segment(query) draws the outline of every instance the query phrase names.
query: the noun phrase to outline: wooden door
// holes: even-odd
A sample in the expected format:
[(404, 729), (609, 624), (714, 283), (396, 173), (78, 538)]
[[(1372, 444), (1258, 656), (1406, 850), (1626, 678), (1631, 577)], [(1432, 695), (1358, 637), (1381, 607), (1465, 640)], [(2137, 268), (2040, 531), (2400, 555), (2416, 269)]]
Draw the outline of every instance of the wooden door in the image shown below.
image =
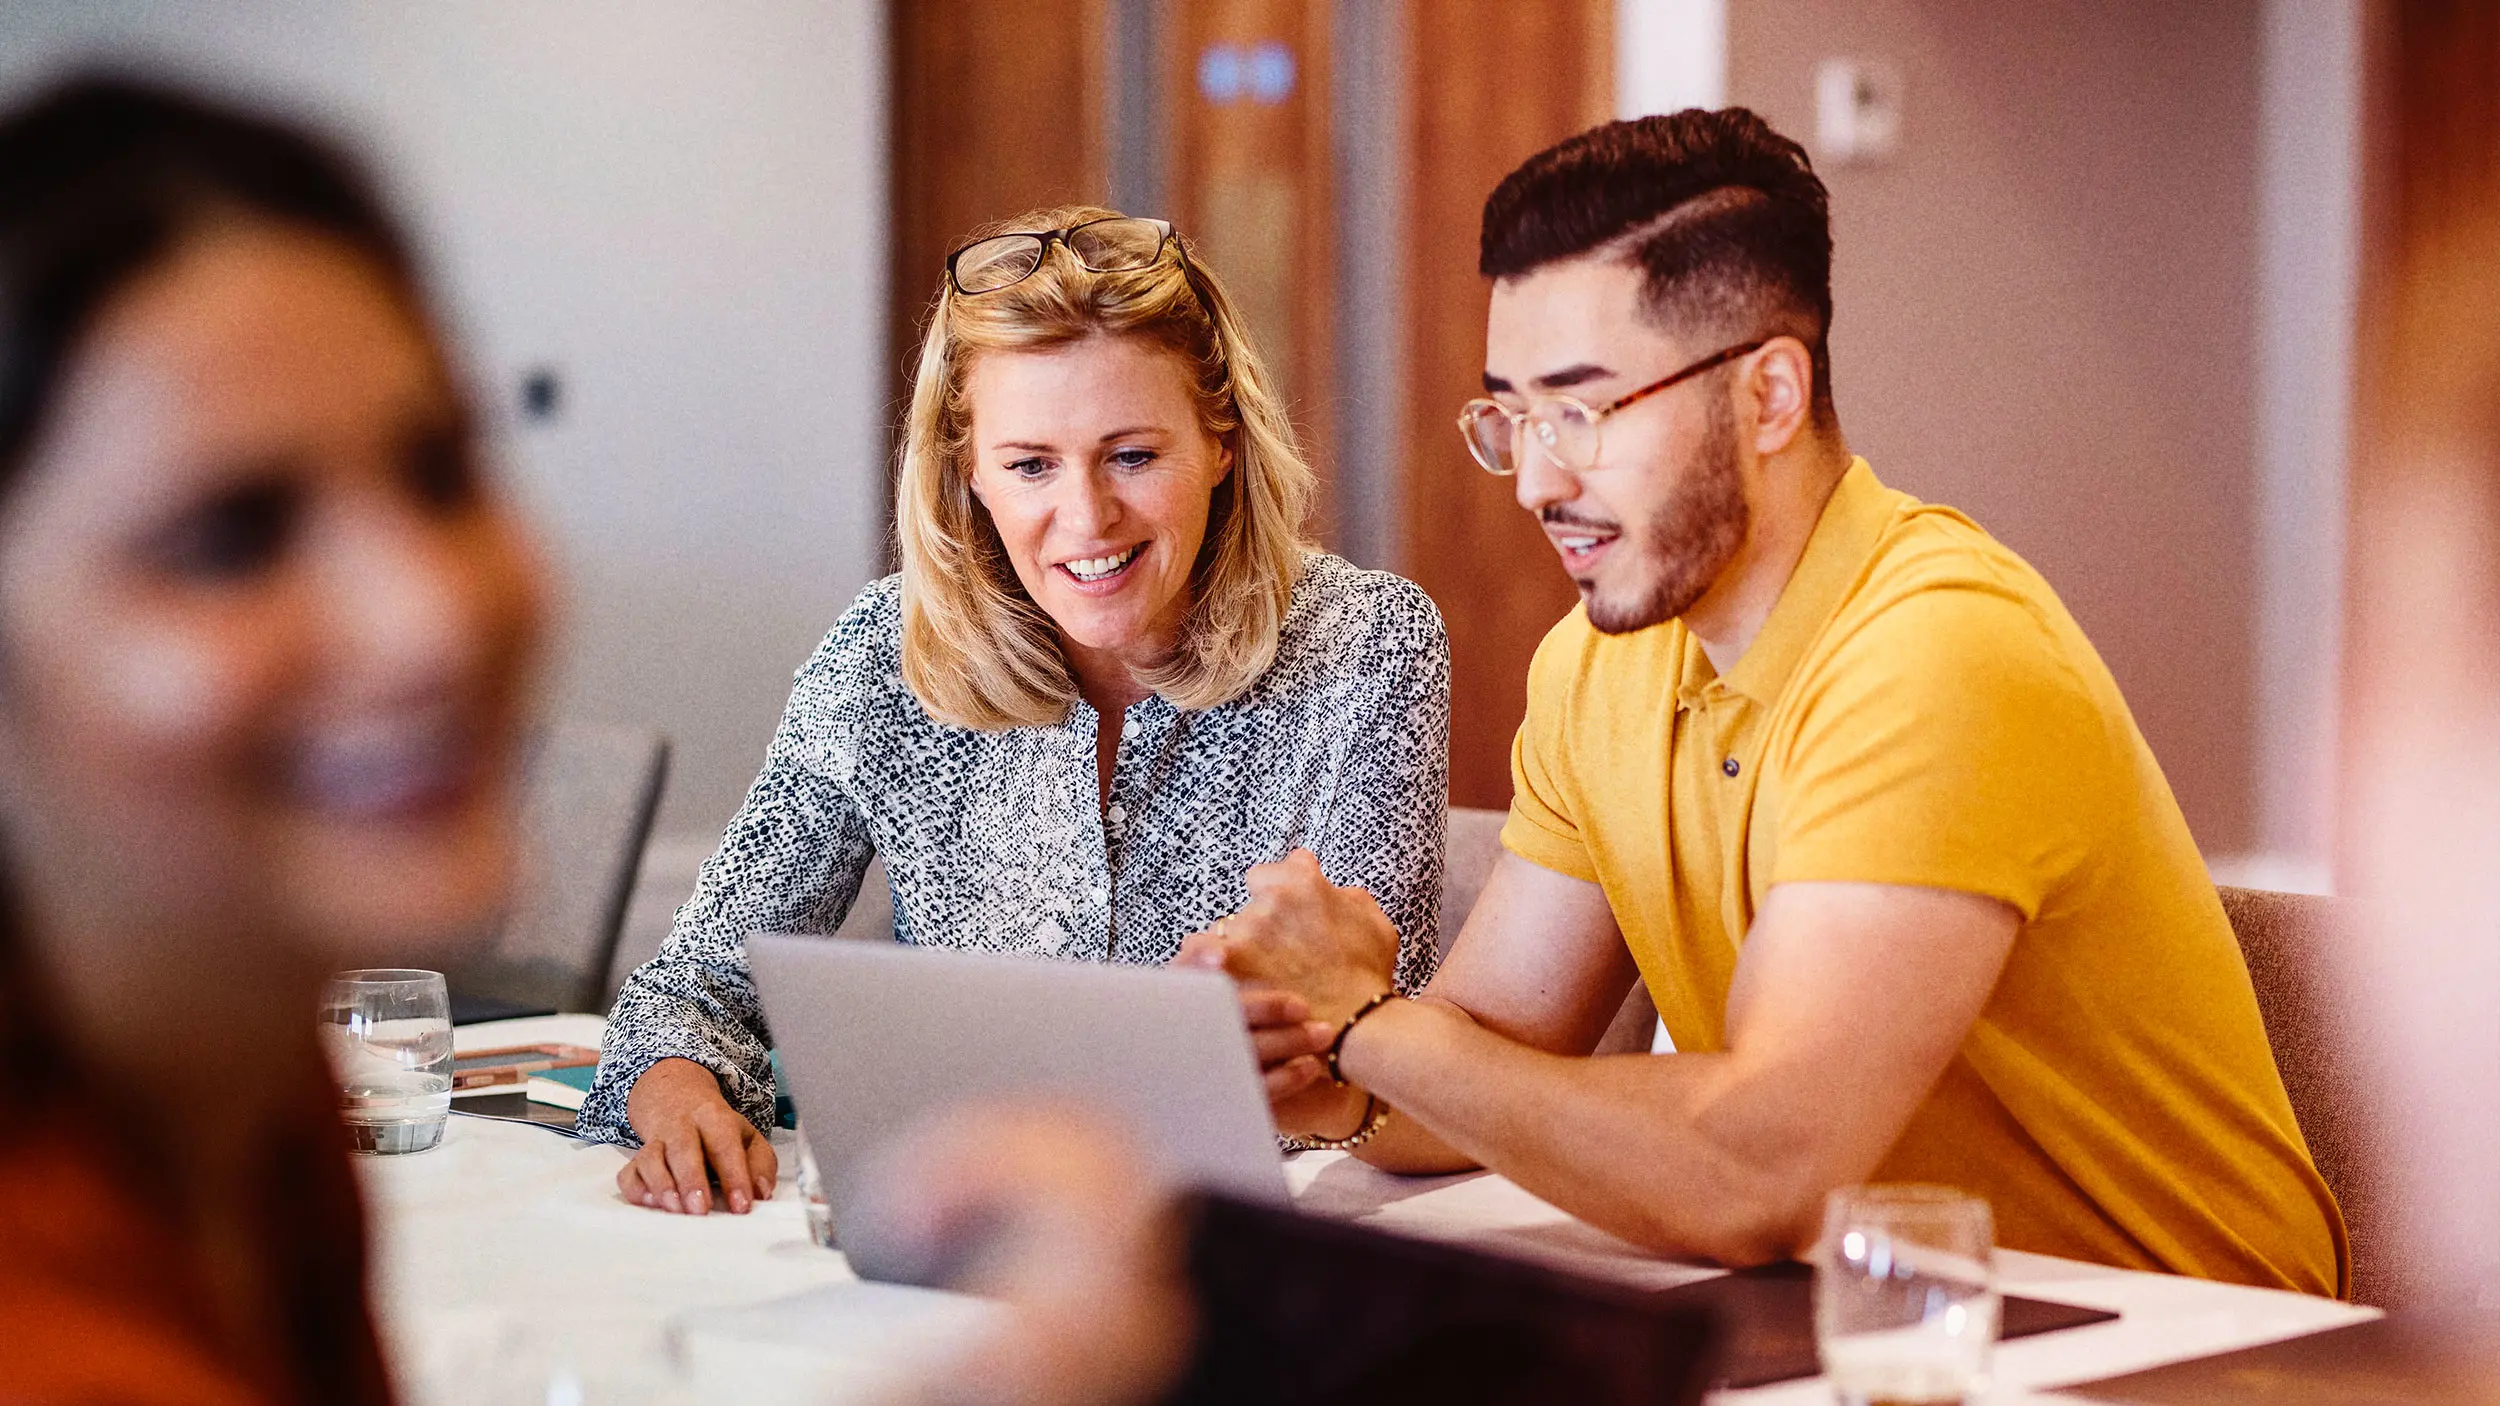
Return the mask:
[(1453, 662), (1452, 804), (1500, 808), (1510, 801), (1509, 746), (1523, 714), (1527, 668), (1538, 641), (1577, 599), (1548, 542), (1513, 497), (1511, 481), (1486, 474), (1468, 457), (1454, 424), (1459, 406), (1481, 392), (1488, 285), (1476, 272), (1481, 205), (1498, 181), (1527, 156), (1612, 115), (1612, 5), (1601, 0), (1409, 0), (1405, 218), (1407, 229), (1405, 448), (1399, 493), (1403, 516), (1402, 571), (1434, 596), (1449, 628)]
[(1327, 0), (1196, 0), (1168, 11), (1166, 92), (1173, 94), (1167, 213), (1219, 273), (1290, 410), (1322, 485), (1312, 528), (1322, 541), (1333, 540), (1331, 379), (1333, 372), (1334, 225), (1329, 77), (1331, 7)]
[(898, 422), (906, 406), (923, 323), (937, 293), (945, 256), (973, 228), (1037, 207), (1106, 198), (1108, 153), (1103, 99), (1109, 24), (1105, 0), (909, 0), (892, 5), (891, 323), (896, 360), (889, 424)]

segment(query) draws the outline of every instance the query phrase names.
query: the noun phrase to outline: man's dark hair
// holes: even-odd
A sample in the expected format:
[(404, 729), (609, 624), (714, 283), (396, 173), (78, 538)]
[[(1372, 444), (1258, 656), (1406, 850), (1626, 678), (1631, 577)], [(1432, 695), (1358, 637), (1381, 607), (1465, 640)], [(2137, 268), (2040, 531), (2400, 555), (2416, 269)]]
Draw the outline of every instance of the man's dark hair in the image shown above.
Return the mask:
[(1746, 108), (1696, 109), (1597, 126), (1533, 156), (1502, 180), (1485, 203), (1479, 272), (1498, 281), (1613, 245), (1642, 272), (1645, 307), (1656, 322), (1677, 332), (1698, 331), (1732, 341), (1767, 335), (1793, 335), (1811, 350), (1816, 419), (1829, 422), (1832, 412), (1827, 336), (1832, 314), (1828, 195), (1803, 149)]

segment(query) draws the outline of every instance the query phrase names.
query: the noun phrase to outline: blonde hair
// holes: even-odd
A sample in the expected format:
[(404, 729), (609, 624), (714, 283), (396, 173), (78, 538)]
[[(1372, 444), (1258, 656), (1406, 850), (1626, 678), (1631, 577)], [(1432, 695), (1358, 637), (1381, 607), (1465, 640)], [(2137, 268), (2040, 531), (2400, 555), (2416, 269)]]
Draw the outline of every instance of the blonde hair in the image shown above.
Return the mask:
[[(907, 684), (933, 718), (984, 731), (1061, 722), (1077, 691), (1054, 624), (1022, 588), (992, 521), (971, 491), (969, 370), (984, 352), (1059, 347), (1096, 336), (1137, 337), (1179, 356), (1190, 366), (1200, 424), (1231, 453), (1231, 470), (1213, 491), (1206, 536), (1188, 580), (1193, 599), (1173, 656), (1135, 674), (1139, 682), (1183, 709), (1208, 709), (1240, 695), (1271, 665), (1306, 546), (1301, 530), (1314, 482), (1284, 408), (1218, 280), (1186, 248), (1141, 270), (1088, 272), (1055, 240), (1038, 270), (1010, 287), (966, 298), (945, 283), (929, 316), (900, 453), (895, 516), (902, 577), (902, 671)], [(1117, 214), (1094, 206), (1039, 211), (987, 228), (978, 235), (1059, 229)]]

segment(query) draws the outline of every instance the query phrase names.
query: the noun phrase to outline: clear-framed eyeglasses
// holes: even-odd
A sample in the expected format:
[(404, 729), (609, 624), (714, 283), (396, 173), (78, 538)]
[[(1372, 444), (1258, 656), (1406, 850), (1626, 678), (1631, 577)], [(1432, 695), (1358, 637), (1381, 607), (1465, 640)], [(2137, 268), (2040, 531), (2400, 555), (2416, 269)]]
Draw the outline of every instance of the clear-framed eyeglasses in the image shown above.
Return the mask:
[(1609, 415), (1762, 347), (1769, 339), (1757, 339), (1721, 350), (1609, 402), (1595, 407), (1567, 394), (1542, 395), (1518, 412), (1488, 397), (1471, 400), (1462, 409), (1457, 422), (1472, 458), (1489, 473), (1505, 476), (1516, 474), (1524, 447), (1531, 443), (1554, 465), (1574, 473), (1593, 467), (1599, 457), (1601, 424)]
[(1183, 249), (1171, 223), (1160, 219), (1115, 216), (1056, 230), (1006, 233), (976, 240), (955, 250), (946, 261), (947, 276), (956, 293), (971, 296), (997, 292), (1021, 282), (1040, 268), (1052, 243), (1061, 243), (1084, 269), (1097, 273), (1127, 272), (1152, 267), (1170, 250), (1178, 254)]

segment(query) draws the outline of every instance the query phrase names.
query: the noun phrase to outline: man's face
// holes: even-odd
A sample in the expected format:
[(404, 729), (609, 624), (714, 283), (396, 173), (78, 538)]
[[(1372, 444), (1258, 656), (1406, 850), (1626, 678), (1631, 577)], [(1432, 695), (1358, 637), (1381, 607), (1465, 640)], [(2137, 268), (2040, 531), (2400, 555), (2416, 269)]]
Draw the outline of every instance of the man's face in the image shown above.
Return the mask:
[[(1641, 629), (1682, 615), (1710, 589), (1744, 542), (1749, 525), (1733, 408), (1724, 389), (1725, 373), (1711, 372), (1625, 407), (1601, 421), (1597, 461), (1583, 471), (1564, 468), (1523, 442), (1515, 484), (1519, 503), (1538, 518), (1580, 593), (1593, 627), (1611, 634)], [(1586, 257), (1557, 262), (1494, 286), (1488, 324), (1486, 390), (1506, 406), (1521, 411), (1545, 395), (1568, 394), (1595, 408), (1640, 388), (1719, 348), (1688, 343), (1659, 329), (1643, 313), (1640, 271), (1617, 260)]]

